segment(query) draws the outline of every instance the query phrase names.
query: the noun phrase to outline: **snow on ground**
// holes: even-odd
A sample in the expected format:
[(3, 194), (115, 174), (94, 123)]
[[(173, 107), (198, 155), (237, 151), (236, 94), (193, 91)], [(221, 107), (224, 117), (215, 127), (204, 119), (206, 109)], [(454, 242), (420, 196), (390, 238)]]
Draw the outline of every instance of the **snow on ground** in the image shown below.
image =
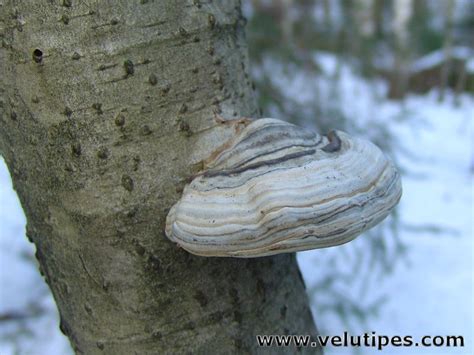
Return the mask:
[[(341, 247), (298, 253), (298, 260), (310, 292), (317, 281), (342, 269), (350, 276), (336, 281), (340, 295), (361, 300), (361, 304), (384, 302), (378, 313), (372, 315), (367, 327), (350, 321), (351, 328), (333, 313), (315, 313), (315, 319), (327, 335), (341, 335), (347, 329), (353, 334), (375, 331), (378, 335), (412, 335), (416, 340), (423, 335), (463, 335), (466, 343), (464, 348), (384, 348), (383, 354), (473, 354), (473, 224), (473, 176), (474, 164), (472, 152), (474, 97), (460, 96), (458, 106), (453, 105), (453, 98), (449, 96), (443, 104), (436, 101), (436, 93), (422, 96), (410, 96), (402, 104), (385, 100), (386, 86), (379, 82), (367, 82), (357, 77), (344, 64), (340, 69), (337, 93), (340, 108), (359, 125), (357, 133), (374, 138), (379, 131), (371, 129), (377, 125), (387, 126), (399, 143), (393, 152), (404, 172), (402, 179), (404, 192), (399, 209), (401, 224), (400, 237), (407, 248), (405, 262), (396, 262), (392, 276), (381, 277), (379, 272), (372, 271), (372, 263), (353, 267), (354, 252), (366, 253), (367, 238), (374, 240), (381, 237), (378, 233), (363, 236)], [(34, 249), (24, 236), (24, 216), (15, 194), (4, 162), (0, 160), (0, 314), (6, 311), (24, 312), (31, 303), (48, 291), (30, 259)], [(47, 316), (32, 319), (29, 329), (34, 329), (35, 335), (21, 338), (21, 353), (41, 354), (66, 354), (70, 351), (66, 340), (58, 330), (57, 316), (52, 299), (48, 295), (38, 304), (47, 310)], [(338, 67), (333, 56), (319, 52), (315, 57), (328, 77), (317, 82), (291, 72), (287, 78), (284, 72), (274, 75), (301, 104), (314, 98), (309, 94), (317, 89), (321, 102), (330, 99), (334, 92), (327, 88), (334, 78), (331, 74)], [(16, 349), (5, 338), (13, 329), (0, 322), (0, 354), (14, 354)], [(320, 291), (312, 294), (312, 305), (319, 305), (327, 301)], [(326, 353), (348, 354), (347, 348), (329, 348)], [(380, 353), (375, 348), (363, 348), (359, 353), (365, 354)], [(274, 62), (269, 70), (274, 73), (278, 71)], [(360, 280), (362, 274), (369, 275), (368, 280)], [(334, 254), (342, 255), (334, 264)], [(380, 294), (388, 297), (380, 300)]]
[[(400, 237), (407, 248), (407, 255), (404, 263), (397, 263), (393, 275), (383, 278), (372, 278), (362, 294), (358, 285), (346, 287), (348, 282), (340, 288), (341, 292), (353, 293), (362, 300), (371, 298), (371, 294), (388, 296), (377, 317), (371, 319), (369, 327), (359, 326), (351, 329), (352, 335), (375, 332), (380, 335), (412, 335), (416, 341), (424, 335), (463, 335), (465, 342), (465, 348), (388, 347), (384, 349), (383, 354), (473, 354), (473, 222), (473, 206), (474, 196), (473, 185), (474, 153), (472, 147), (473, 138), (474, 98), (468, 95), (459, 98), (457, 106), (453, 105), (454, 97), (449, 97), (442, 103), (437, 102), (437, 92), (422, 96), (409, 96), (403, 104), (387, 101), (378, 101), (359, 88), (366, 85), (347, 71), (339, 91), (342, 102), (351, 100), (358, 104), (349, 106), (354, 117), (363, 117), (369, 114), (388, 125), (392, 133), (405, 149), (394, 152), (398, 162), (403, 168), (403, 195), (399, 208), (401, 224)], [(332, 267), (323, 262), (338, 253), (349, 255), (351, 250), (364, 243), (363, 239), (375, 236), (362, 236), (343, 247), (299, 253), (298, 260), (309, 290), (327, 271), (316, 272), (321, 268)], [(322, 301), (316, 291), (312, 300), (315, 319), (328, 335), (341, 335), (347, 328), (335, 314), (317, 314), (314, 305)], [(347, 353), (347, 349), (332, 347), (327, 353)], [(376, 348), (363, 348), (361, 354), (380, 353)], [(332, 64), (330, 58), (323, 57), (326, 67), (330, 68)], [(358, 273), (354, 272), (353, 277), (357, 278)]]
[(54, 355), (65, 355), (71, 353), (68, 341), (58, 329), (58, 316), (55, 303), (44, 281), (39, 273), (33, 257), (35, 249), (25, 236), (25, 217), (17, 196), (12, 187), (10, 176), (3, 158), (0, 157), (0, 315), (13, 314), (18, 316), (33, 315), (32, 317), (18, 322), (13, 322), (4, 320), (0, 320), (0, 354), (5, 355), (11, 354)]

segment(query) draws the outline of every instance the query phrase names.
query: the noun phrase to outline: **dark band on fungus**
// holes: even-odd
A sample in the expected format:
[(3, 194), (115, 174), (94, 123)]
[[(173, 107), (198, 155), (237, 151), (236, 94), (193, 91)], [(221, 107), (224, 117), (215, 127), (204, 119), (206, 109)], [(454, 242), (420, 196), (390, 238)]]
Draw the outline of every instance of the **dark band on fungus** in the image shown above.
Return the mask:
[(332, 130), (327, 135), (329, 142), (327, 145), (322, 148), (323, 151), (329, 153), (335, 152), (340, 150), (341, 148), (341, 143), (342, 143), (340, 138), (337, 134), (336, 131)]
[(280, 158), (273, 159), (257, 162), (259, 163), (250, 164), (246, 166), (241, 168), (233, 169), (218, 171), (207, 171), (202, 174), (205, 177), (226, 176), (243, 173), (245, 171), (259, 168), (263, 166), (268, 166), (278, 164), (289, 160), (298, 158), (309, 155), (313, 155), (316, 151), (313, 149), (305, 151), (297, 152), (290, 154), (288, 154)]

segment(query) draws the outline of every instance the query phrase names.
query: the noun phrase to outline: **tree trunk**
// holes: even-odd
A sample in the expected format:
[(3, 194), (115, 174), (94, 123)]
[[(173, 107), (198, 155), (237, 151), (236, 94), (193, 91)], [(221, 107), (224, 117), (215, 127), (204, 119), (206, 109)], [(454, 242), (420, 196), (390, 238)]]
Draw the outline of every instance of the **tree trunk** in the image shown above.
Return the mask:
[(199, 162), (231, 134), (229, 127), (214, 122), (212, 111), (219, 107), (224, 117), (257, 115), (250, 79), (242, 16), (239, 1), (94, 1), (90, 0), (8, 1), (0, 3), (2, 47), (0, 51), (0, 151), (7, 163), (27, 218), (27, 237), (36, 245), (39, 264), (60, 311), (61, 327), (77, 353), (145, 354), (163, 352), (257, 352), (256, 334), (316, 334), (302, 280), (293, 254), (254, 259), (204, 258), (191, 255), (169, 242), (163, 234), (166, 212), (179, 197), (186, 179), (199, 169)]
[(443, 54), (444, 60), (441, 68), (439, 89), (438, 96), (438, 101), (443, 101), (451, 72), (453, 59), (452, 58), (453, 32), (453, 22), (454, 8), (455, 4), (453, 0), (448, 0), (443, 4), (446, 10), (444, 18), (445, 23), (444, 26), (444, 37)]
[(410, 54), (408, 25), (412, 14), (412, 0), (394, 0), (393, 5), (393, 9), (394, 17), (392, 25), (394, 37), (395, 58), (394, 67), (392, 74), (389, 92), (388, 96), (391, 98), (400, 99), (404, 97), (407, 89), (409, 77), (408, 66)]

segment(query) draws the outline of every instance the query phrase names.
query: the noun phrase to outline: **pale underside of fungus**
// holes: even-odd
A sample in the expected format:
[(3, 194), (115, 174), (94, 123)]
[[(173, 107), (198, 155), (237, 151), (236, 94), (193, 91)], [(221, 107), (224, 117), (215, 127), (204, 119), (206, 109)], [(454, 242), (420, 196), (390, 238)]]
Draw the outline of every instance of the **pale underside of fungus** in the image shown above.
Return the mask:
[(368, 141), (352, 137), (340, 131), (323, 136), (277, 119), (266, 118), (257, 120), (235, 120), (236, 132), (233, 138), (226, 142), (205, 161), (205, 169), (194, 177), (184, 189), (181, 199), (171, 208), (166, 220), (166, 236), (190, 253), (203, 256), (255, 257), (334, 246), (347, 242), (383, 220), (401, 198), (401, 181), (396, 169), (378, 147)]

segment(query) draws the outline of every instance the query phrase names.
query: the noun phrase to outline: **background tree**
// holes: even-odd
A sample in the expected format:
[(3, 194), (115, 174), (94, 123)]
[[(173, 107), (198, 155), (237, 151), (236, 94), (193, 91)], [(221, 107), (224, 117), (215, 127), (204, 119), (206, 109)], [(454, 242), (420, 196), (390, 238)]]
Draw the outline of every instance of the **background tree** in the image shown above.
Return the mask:
[(27, 218), (27, 237), (35, 244), (41, 271), (53, 294), (61, 315), (61, 327), (77, 353), (150, 353), (165, 349), (176, 352), (237, 351), (256, 351), (255, 334), (316, 334), (301, 278), (293, 255), (253, 259), (222, 259), (194, 257), (166, 241), (163, 233), (165, 217), (169, 208), (179, 197), (187, 177), (199, 170), (199, 162), (231, 133), (228, 127), (214, 122), (212, 111), (218, 108), (225, 117), (256, 116), (257, 112), (249, 72), (242, 16), (239, 1), (212, 2), (188, 1), (90, 1), (68, 0), (41, 2), (8, 0), (0, 5), (2, 47), (0, 51), (0, 152), (7, 163)]

